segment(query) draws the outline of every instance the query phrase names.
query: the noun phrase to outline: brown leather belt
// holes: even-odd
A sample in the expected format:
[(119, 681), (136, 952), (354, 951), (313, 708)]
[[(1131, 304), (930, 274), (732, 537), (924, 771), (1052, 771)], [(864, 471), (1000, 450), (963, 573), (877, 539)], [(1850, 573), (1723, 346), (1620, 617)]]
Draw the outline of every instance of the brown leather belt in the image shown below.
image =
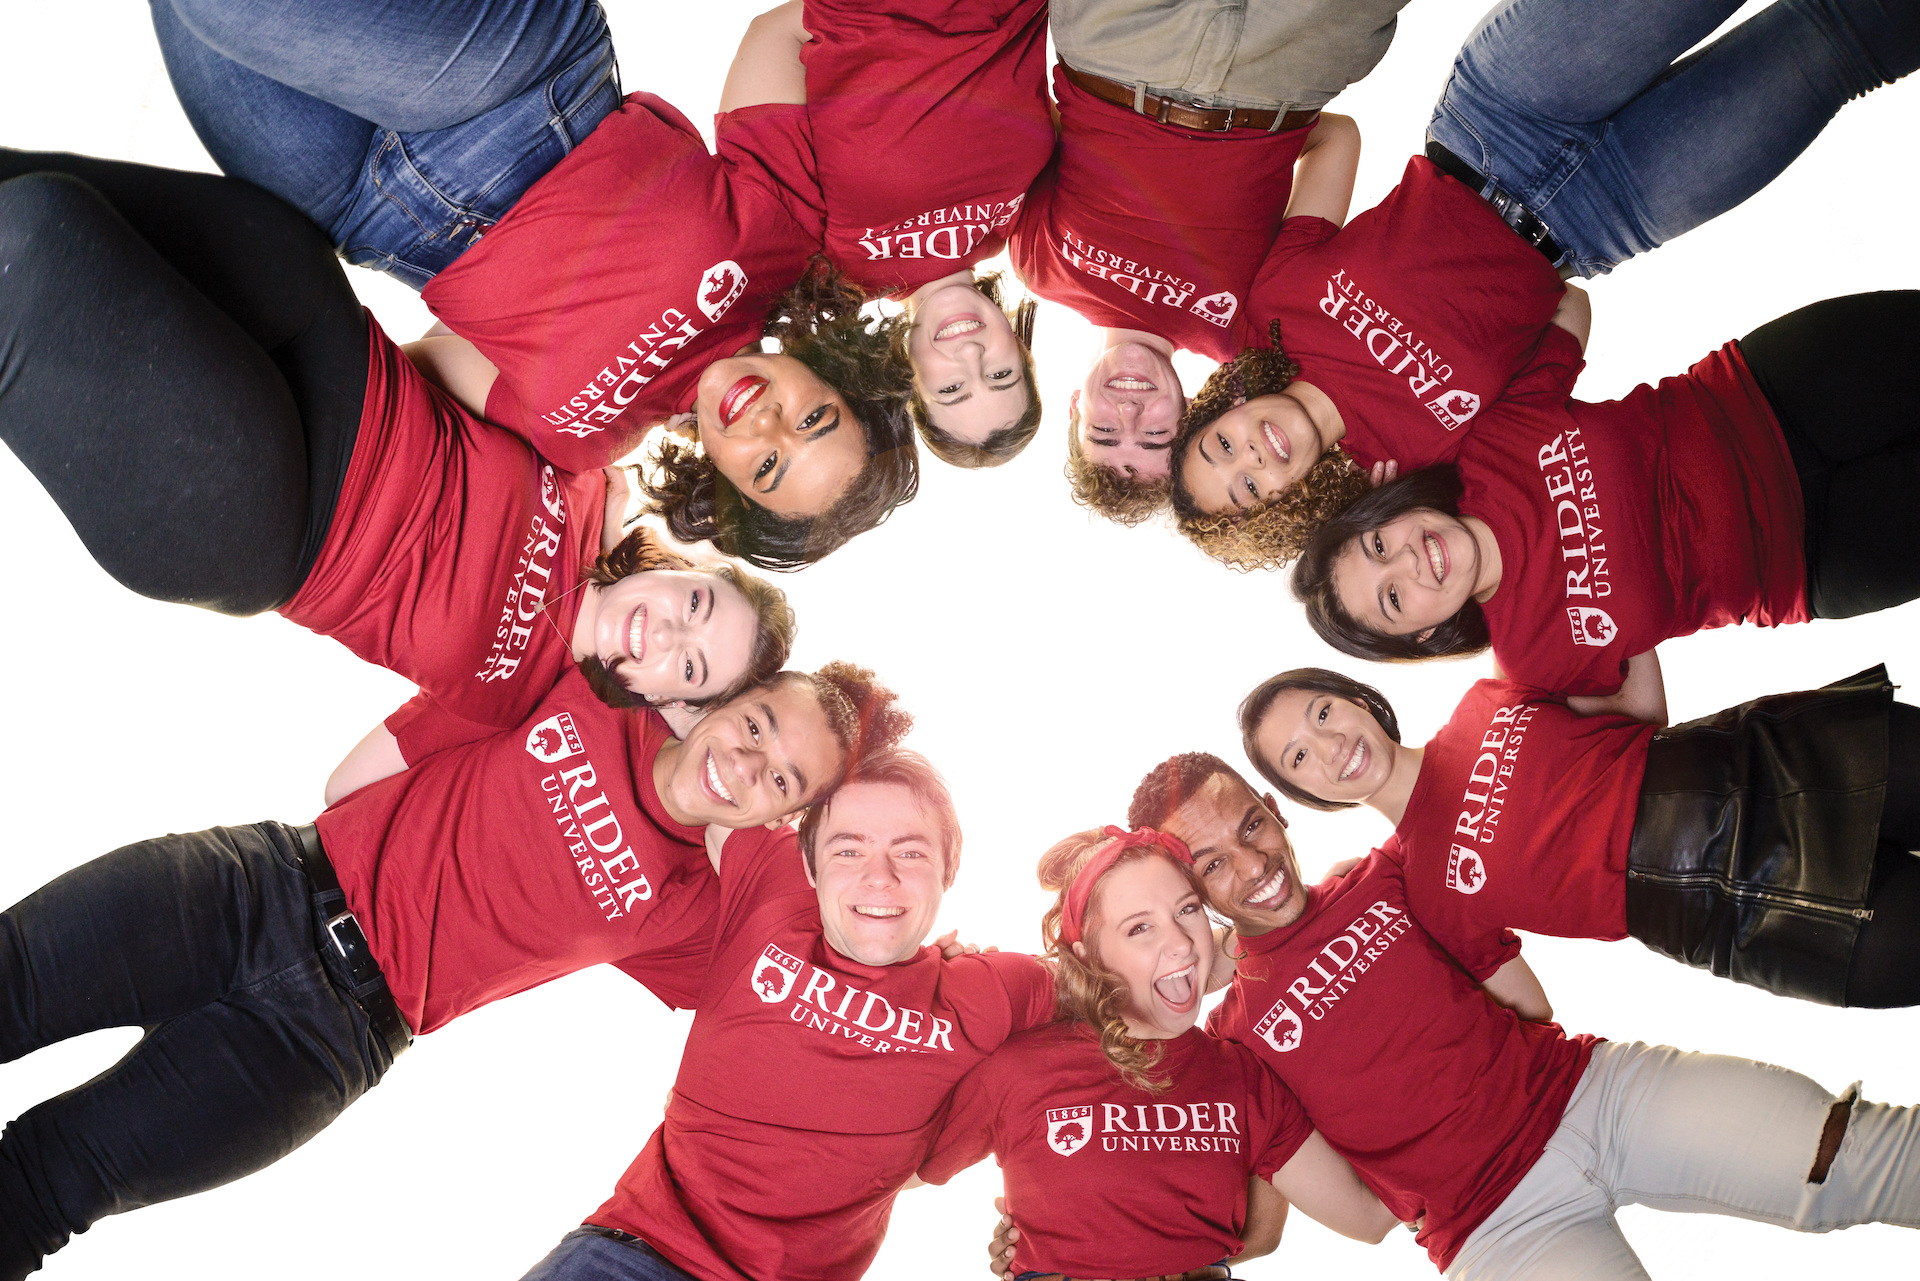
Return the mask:
[(1246, 128), (1277, 132), (1303, 128), (1313, 123), (1320, 114), (1318, 109), (1283, 112), (1267, 109), (1210, 107), (1149, 94), (1131, 85), (1083, 72), (1061, 63), (1068, 81), (1097, 98), (1147, 116), (1160, 123), (1198, 131), (1220, 132), (1235, 128)]

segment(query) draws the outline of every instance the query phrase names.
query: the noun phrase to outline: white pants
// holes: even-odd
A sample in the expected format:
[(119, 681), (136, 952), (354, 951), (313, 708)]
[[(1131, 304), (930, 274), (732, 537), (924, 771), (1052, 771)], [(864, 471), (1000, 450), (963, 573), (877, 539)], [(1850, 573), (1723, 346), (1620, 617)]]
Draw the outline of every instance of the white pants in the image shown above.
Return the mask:
[(1852, 1106), (1843, 1140), (1822, 1183), (1808, 1183), (1835, 1096), (1799, 1073), (1745, 1059), (1610, 1042), (1599, 1045), (1540, 1159), (1489, 1218), (1472, 1233), (1445, 1274), (1453, 1281), (1627, 1281), (1648, 1276), (1613, 1219), (1617, 1206), (1639, 1204), (1673, 1212), (1725, 1214), (1815, 1233), (1872, 1221), (1920, 1228), (1920, 1109), (1858, 1101), (1856, 1088), (1841, 1097)]

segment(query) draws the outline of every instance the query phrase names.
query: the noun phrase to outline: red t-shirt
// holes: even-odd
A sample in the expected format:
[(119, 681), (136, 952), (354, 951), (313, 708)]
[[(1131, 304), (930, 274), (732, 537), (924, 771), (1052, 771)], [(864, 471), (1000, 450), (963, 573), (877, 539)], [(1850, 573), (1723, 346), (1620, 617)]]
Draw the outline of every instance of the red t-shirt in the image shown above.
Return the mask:
[(652, 783), (652, 764), (671, 734), (657, 713), (617, 711), (600, 702), (576, 671), (561, 679), (518, 728), (432, 755), (418, 765), (359, 790), (318, 816), (323, 845), (400, 1008), (417, 1033), (430, 1032), (469, 1010), (597, 963), (615, 963), (672, 1006), (691, 1006), (711, 939), (719, 888), (704, 850), (702, 829), (683, 827), (668, 816)]
[(1083, 1023), (1059, 1023), (1015, 1037), (963, 1080), (921, 1177), (938, 1184), (993, 1152), (1004, 1172), (1008, 1212), (1020, 1230), (1012, 1271), (1055, 1272), (1086, 1277), (1128, 1277), (1183, 1273), (1240, 1253), (1250, 1177), (1269, 1178), (1293, 1156), (1313, 1131), (1294, 1096), (1243, 1047), (1197, 1029), (1166, 1042), (1154, 1074), (1170, 1082), (1163, 1094), (1128, 1086), (1101, 1052), (1097, 1036)]
[(1555, 327), (1498, 411), (1479, 426), (1457, 460), (1464, 484), (1461, 509), (1488, 522), (1501, 551), (1502, 582), (1484, 608), (1500, 670), (1517, 682), (1559, 694), (1606, 695), (1619, 689), (1627, 660), (1669, 638), (1744, 621), (1770, 626), (1808, 619), (1803, 541), (1804, 514), (1798, 480), (1774, 416), (1733, 343), (1709, 355), (1686, 373), (1637, 388), (1620, 400), (1591, 405), (1566, 398), (1582, 362), (1576, 341)]
[(422, 291), (435, 314), (500, 369), (486, 404), (486, 417), (521, 434), (556, 464), (580, 472), (605, 465), (635, 448), (649, 427), (690, 406), (703, 367), (761, 338), (767, 310), (796, 280), (820, 245), (822, 219), (817, 188), (793, 178), (812, 171), (803, 107), (775, 103), (728, 114), (716, 123), (718, 155), (710, 154), (694, 126), (660, 98), (638, 92), (524, 194), (503, 219)]
[(1585, 1068), (1595, 1037), (1568, 1037), (1557, 1024), (1525, 1022), (1487, 997), (1475, 982), (1518, 953), (1518, 941), (1496, 929), (1484, 930), (1468, 956), (1450, 955), (1410, 916), (1400, 867), (1377, 850), (1350, 873), (1309, 889), (1307, 910), (1295, 925), (1239, 940), (1247, 955), (1226, 998), (1210, 1018), (1213, 1031), (1247, 1045), (1293, 1091), (1317, 1129), (1403, 1222), (1426, 1217), (1418, 1239), (1443, 1271), (1472, 1230), (1500, 1204), (1540, 1156)]
[(296, 623), (338, 640), (360, 658), (407, 677), (449, 711), (493, 732), (519, 724), (565, 670), (573, 666), (569, 639), (579, 608), (581, 571), (598, 553), (607, 493), (601, 472), (565, 473), (538, 456), (519, 438), (474, 417), (425, 379), (369, 316), (370, 350), (366, 396), (359, 432), (325, 544), (298, 594), (279, 611)]
[(1498, 399), (1537, 346), (1565, 290), (1545, 257), (1509, 229), (1482, 199), (1417, 155), (1387, 198), (1340, 228), (1318, 217), (1287, 220), (1255, 280), (1242, 326), (1246, 342), (1265, 346), (1269, 321), (1280, 321), (1282, 348), (1300, 367), (1299, 378), (1329, 394), (1346, 423), (1343, 447), (1365, 465), (1397, 458), (1403, 472), (1451, 459), (1478, 413)]
[(1422, 926), (1448, 950), (1463, 949), (1490, 924), (1550, 935), (1614, 940), (1626, 937), (1624, 894), (1627, 858), (1653, 725), (1617, 716), (1582, 717), (1528, 687), (1501, 680), (1481, 680), (1473, 685), (1446, 725), (1429, 742), (1393, 846), (1404, 870), (1409, 905)]
[(1071, 84), (1056, 65), (1053, 87), (1061, 115), (1061, 135), (1054, 162), (1036, 183), (1009, 240), (1010, 259), (1024, 284), (1040, 297), (1071, 307), (1095, 326), (1139, 329), (1166, 337), (1177, 347), (1225, 361), (1241, 343), (1235, 326), (1259, 265), (1272, 244), (1291, 190), (1293, 168), (1310, 128), (1274, 133), (1252, 129), (1207, 133), (1164, 126), (1122, 107), (1102, 101)]
[(954, 1084), (1015, 1032), (1046, 1022), (1053, 1014), (1053, 982), (1034, 957), (1004, 953), (964, 956), (948, 962), (931, 946), (893, 967), (870, 967), (840, 956), (825, 942), (815, 892), (807, 882), (794, 832), (735, 831), (723, 849), (716, 940), (665, 1119), (591, 1223), (637, 1234), (678, 1267), (706, 1281), (860, 1278), (880, 1246), (895, 1193), (919, 1168)]
[(1045, 87), (1047, 0), (945, 0), (876, 6), (837, 0), (807, 0), (803, 23), (813, 39), (802, 47), (811, 130), (826, 213), (825, 253), (849, 280), (873, 294), (901, 294), (999, 253), (1029, 187), (1053, 154), (1054, 134)]

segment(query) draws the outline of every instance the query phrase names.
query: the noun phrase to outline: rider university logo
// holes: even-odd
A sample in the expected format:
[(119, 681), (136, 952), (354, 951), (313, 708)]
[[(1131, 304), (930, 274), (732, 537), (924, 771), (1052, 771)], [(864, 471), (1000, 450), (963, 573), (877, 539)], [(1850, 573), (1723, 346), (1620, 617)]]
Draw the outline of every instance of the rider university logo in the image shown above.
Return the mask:
[(1450, 854), (1446, 880), (1447, 887), (1461, 893), (1469, 895), (1478, 893), (1486, 883), (1486, 871), (1483, 861), (1475, 851), (1454, 844)]
[(750, 984), (761, 1001), (771, 1004), (779, 1003), (786, 998), (803, 967), (803, 962), (770, 943), (757, 960), (752, 970)]
[(1596, 607), (1568, 606), (1567, 611), (1570, 621), (1575, 645), (1604, 647), (1612, 643), (1617, 635), (1618, 627), (1607, 612)]
[(1048, 1146), (1059, 1155), (1070, 1156), (1086, 1145), (1091, 1137), (1093, 1107), (1090, 1105), (1046, 1110)]
[(1433, 400), (1426, 402), (1426, 406), (1448, 431), (1453, 431), (1475, 416), (1481, 404), (1481, 399), (1477, 393), (1460, 390), (1449, 390)]
[(1303, 1027), (1300, 1017), (1282, 1001), (1276, 1001), (1267, 1013), (1255, 1026), (1254, 1031), (1276, 1052), (1288, 1052), (1298, 1047), (1302, 1040)]
[(570, 713), (562, 712), (541, 722), (529, 731), (525, 743), (527, 752), (542, 763), (551, 764), (579, 754), (583, 751), (583, 744)]
[(747, 275), (737, 262), (727, 260), (710, 267), (702, 276), (697, 294), (698, 305), (709, 322), (718, 322), (745, 290), (748, 282)]
[(1223, 328), (1229, 325), (1237, 310), (1238, 301), (1234, 293), (1223, 291), (1197, 300), (1188, 309), (1194, 314), (1211, 323)]

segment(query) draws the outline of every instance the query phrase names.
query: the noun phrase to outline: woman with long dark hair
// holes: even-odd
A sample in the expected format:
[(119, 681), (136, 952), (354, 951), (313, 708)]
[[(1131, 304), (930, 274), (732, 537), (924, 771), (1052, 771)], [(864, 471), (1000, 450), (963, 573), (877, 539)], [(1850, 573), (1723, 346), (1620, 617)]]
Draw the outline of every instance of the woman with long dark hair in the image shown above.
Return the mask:
[(1185, 845), (1156, 831), (1109, 828), (1077, 833), (1057, 843), (1040, 858), (1039, 882), (1058, 896), (1042, 920), (1042, 938), (1054, 966), (1059, 1022), (1015, 1036), (961, 1081), (921, 1177), (938, 1184), (992, 1153), (1006, 1181), (1007, 1213), (1020, 1232), (1012, 1267), (1021, 1276), (1227, 1276), (1224, 1265), (1268, 1253), (1278, 1244), (1288, 1202), (1345, 1235), (1377, 1244), (1397, 1221), (1317, 1133), (1292, 1095), (1243, 1047), (1214, 1038), (1196, 1024), (1217, 956), (1203, 888), (1194, 877)]
[(1367, 805), (1396, 826), (1389, 848), (1404, 869), (1409, 903), (1429, 931), (1445, 940), (1474, 918), (1540, 934), (1607, 939), (1635, 937), (1664, 955), (1770, 991), (1829, 1004), (1881, 1008), (1920, 1004), (1920, 811), (1920, 710), (1895, 701), (1883, 667), (1819, 690), (1771, 695), (1668, 730), (1616, 715), (1583, 716), (1535, 690), (1501, 679), (1477, 681), (1440, 731), (1422, 747), (1405, 746), (1394, 711), (1377, 689), (1327, 669), (1304, 668), (1277, 674), (1251, 691), (1238, 710), (1244, 747), (1257, 772), (1290, 800), (1324, 811)]
[(562, 673), (582, 662), (611, 701), (711, 704), (779, 670), (794, 627), (783, 593), (727, 565), (694, 566), (608, 518), (609, 479), (599, 471), (569, 473), (460, 407), (424, 379), (360, 308), (323, 236), (279, 199), (236, 180), (73, 156), (0, 151), (0, 324), (10, 369), (0, 393), (0, 436), (54, 498), (101, 567), (138, 594), (242, 616), (273, 609), (419, 684), (426, 699), (481, 734), (516, 725)]

